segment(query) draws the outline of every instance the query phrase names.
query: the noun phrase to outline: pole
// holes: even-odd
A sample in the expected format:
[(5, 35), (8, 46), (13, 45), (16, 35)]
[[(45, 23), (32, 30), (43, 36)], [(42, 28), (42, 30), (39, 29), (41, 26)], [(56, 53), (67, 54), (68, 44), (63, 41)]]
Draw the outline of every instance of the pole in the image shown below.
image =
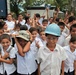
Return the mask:
[(7, 0), (7, 13), (10, 13), (10, 0)]

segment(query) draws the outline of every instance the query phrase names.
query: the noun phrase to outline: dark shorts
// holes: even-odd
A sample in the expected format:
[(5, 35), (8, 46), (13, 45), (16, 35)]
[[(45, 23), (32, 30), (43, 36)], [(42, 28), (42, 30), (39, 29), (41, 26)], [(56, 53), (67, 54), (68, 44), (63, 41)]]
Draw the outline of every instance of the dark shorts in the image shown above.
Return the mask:
[(68, 73), (64, 72), (64, 75), (74, 75), (74, 71), (70, 72), (68, 70)]
[[(12, 75), (17, 75), (17, 71), (13, 72), (15, 73), (9, 74)], [(0, 74), (1, 75), (7, 75), (6, 71), (4, 74)]]

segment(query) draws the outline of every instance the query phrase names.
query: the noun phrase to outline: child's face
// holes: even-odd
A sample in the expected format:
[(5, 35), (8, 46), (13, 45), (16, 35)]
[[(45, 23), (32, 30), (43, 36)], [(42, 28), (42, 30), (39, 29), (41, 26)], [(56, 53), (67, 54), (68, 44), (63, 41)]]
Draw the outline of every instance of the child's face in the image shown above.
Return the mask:
[(0, 30), (0, 37), (3, 33), (3, 30)]
[(70, 31), (71, 35), (72, 36), (76, 36), (76, 28), (72, 28), (71, 33)]
[(70, 46), (71, 50), (75, 50), (76, 48), (76, 41), (74, 42), (70, 42)]
[(8, 21), (11, 21), (12, 20), (12, 16), (10, 15), (8, 15), (7, 18)]
[(48, 24), (48, 22), (43, 22), (42, 24), (43, 26), (47, 26)]
[(46, 39), (45, 32), (40, 32), (40, 35), (41, 39), (45, 40)]
[(24, 47), (27, 43), (27, 41), (25, 41), (25, 40), (21, 38), (17, 38), (20, 45), (24, 48)]
[(61, 33), (63, 31), (65, 27), (63, 26), (59, 26), (61, 30)]
[(8, 27), (6, 23), (3, 27), (3, 28), (7, 30)]
[(57, 41), (58, 41), (58, 37), (57, 37), (53, 35), (47, 35), (46, 38), (48, 44), (52, 45), (56, 45)]
[(2, 39), (1, 42), (2, 45), (4, 50), (7, 50), (11, 43), (10, 40), (5, 38), (6, 39)]
[(37, 36), (37, 31), (33, 31), (32, 33), (32, 37), (34, 40)]

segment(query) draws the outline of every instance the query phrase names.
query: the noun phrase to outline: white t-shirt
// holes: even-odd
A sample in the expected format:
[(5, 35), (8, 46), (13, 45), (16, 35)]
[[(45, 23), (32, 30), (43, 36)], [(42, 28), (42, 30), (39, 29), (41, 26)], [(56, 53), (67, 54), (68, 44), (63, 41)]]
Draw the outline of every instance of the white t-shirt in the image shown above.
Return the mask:
[(38, 64), (40, 64), (40, 71), (41, 75), (60, 75), (61, 69), (62, 60), (63, 62), (67, 57), (65, 50), (59, 45), (57, 44), (55, 49), (53, 50), (55, 51), (51, 51), (45, 46), (40, 48), (38, 52), (36, 60), (37, 60)]
[(74, 71), (74, 62), (76, 59), (76, 50), (73, 52), (71, 52), (70, 47), (69, 45), (62, 48), (66, 49), (65, 50), (68, 56), (68, 57), (65, 61), (64, 70), (67, 74), (68, 72), (69, 70), (70, 72)]

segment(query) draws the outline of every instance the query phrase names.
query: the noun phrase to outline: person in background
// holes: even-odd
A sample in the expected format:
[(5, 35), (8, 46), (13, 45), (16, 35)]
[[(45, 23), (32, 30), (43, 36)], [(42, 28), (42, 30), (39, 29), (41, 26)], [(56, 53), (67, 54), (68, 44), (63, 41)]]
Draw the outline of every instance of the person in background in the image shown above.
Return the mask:
[(7, 20), (5, 21), (6, 23), (8, 28), (6, 29), (10, 30), (13, 30), (15, 26), (15, 22), (13, 21), (12, 14), (10, 12), (7, 16)]
[(65, 28), (65, 26), (64, 22), (59, 22), (58, 25), (59, 26), (61, 30), (61, 34), (59, 38), (58, 39), (57, 44), (61, 45), (63, 47), (64, 46), (64, 42), (67, 36), (67, 34), (63, 32)]
[(64, 46), (67, 46), (68, 45), (71, 38), (72, 37), (76, 36), (76, 24), (72, 24), (74, 25), (71, 25), (70, 29), (70, 33), (68, 37), (66, 37), (66, 39), (64, 41)]
[(22, 25), (24, 25), (26, 21), (23, 19), (23, 15), (21, 14), (19, 14), (18, 17), (17, 24), (20, 23)]

